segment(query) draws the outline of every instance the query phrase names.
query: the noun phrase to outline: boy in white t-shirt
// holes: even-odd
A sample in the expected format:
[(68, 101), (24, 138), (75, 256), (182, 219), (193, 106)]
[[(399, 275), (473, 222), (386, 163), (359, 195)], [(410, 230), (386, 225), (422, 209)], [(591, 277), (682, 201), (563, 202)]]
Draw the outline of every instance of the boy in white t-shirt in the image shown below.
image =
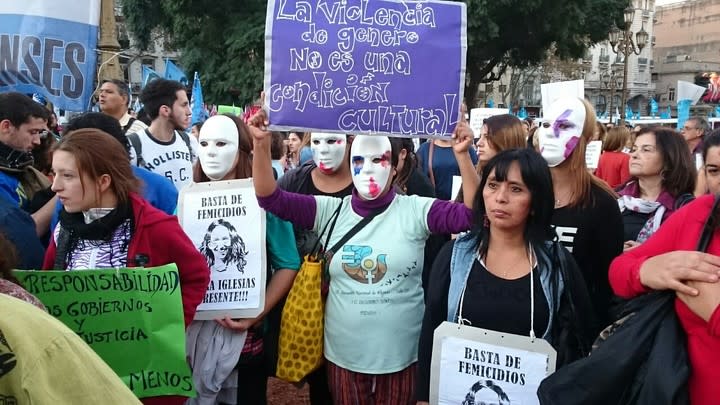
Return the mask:
[(146, 112), (152, 121), (150, 126), (144, 131), (127, 135), (133, 147), (137, 165), (170, 179), (178, 190), (192, 182), (192, 169), (197, 157), (198, 144), (196, 139), (183, 131), (190, 126), (191, 111), (188, 98), (184, 87), (180, 82), (163, 79), (156, 79), (145, 86), (140, 97)]

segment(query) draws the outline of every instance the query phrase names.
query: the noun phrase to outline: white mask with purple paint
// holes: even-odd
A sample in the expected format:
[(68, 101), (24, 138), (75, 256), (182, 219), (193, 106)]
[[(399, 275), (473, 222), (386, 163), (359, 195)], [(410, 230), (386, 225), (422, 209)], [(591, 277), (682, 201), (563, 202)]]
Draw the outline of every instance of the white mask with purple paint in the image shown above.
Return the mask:
[(561, 98), (552, 103), (548, 111), (544, 112), (544, 118), (542, 123), (538, 130), (540, 153), (547, 162), (549, 167), (556, 167), (566, 160), (572, 153), (578, 145), (582, 135), (586, 116), (586, 111), (585, 106), (579, 98), (574, 97), (570, 98)]

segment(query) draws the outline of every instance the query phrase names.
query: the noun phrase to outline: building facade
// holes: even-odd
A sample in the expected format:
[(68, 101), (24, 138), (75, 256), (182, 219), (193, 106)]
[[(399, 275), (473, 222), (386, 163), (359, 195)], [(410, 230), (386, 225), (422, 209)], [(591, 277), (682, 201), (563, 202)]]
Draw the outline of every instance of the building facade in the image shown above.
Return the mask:
[[(161, 35), (157, 35), (149, 46), (147, 50), (141, 51), (135, 44), (129, 33), (125, 19), (122, 12), (122, 8), (116, 0), (115, 13), (118, 34), (118, 38), (122, 52), (119, 58), (123, 72), (124, 80), (129, 84), (133, 99), (138, 96), (142, 87), (143, 76), (142, 71), (143, 66), (147, 66), (162, 75), (164, 74), (166, 60), (170, 60), (177, 65), (180, 55), (177, 51), (169, 49), (166, 38)], [(190, 73), (185, 72), (187, 76)]]
[[(704, 74), (707, 78), (714, 73), (720, 73), (720, 0), (688, 0), (657, 7), (655, 16), (656, 68), (653, 75), (659, 103), (662, 109), (670, 106), (675, 114), (677, 99), (677, 80), (693, 82), (700, 79), (697, 84), (706, 85), (701, 79)], [(712, 109), (712, 107), (700, 105), (695, 109)]]
[[(570, 61), (558, 61), (551, 58), (540, 66), (521, 70), (509, 70), (496, 82), (483, 85), (480, 90), (480, 102), (492, 99), (497, 106), (507, 107), (511, 102), (515, 106), (525, 106), (528, 111), (540, 113), (541, 97), (540, 84), (559, 81), (585, 79), (585, 96), (595, 107), (599, 115), (606, 111), (614, 113), (621, 104), (624, 55), (613, 52), (608, 40), (590, 47), (582, 59)], [(633, 111), (646, 115), (649, 111), (649, 101), (655, 94), (655, 84), (651, 78), (655, 64), (653, 56), (654, 52), (651, 40), (641, 51), (639, 55), (630, 55), (628, 60), (627, 101)], [(648, 0), (648, 10), (637, 10), (630, 28), (634, 34), (643, 27), (653, 38), (654, 26), (654, 0)]]

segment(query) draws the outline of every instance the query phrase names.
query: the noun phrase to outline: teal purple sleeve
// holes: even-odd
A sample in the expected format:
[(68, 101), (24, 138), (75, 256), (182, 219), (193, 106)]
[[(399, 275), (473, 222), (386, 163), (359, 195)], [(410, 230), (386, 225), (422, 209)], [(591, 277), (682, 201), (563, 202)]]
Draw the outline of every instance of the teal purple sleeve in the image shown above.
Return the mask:
[(435, 200), (432, 205), (428, 213), (427, 219), (428, 223), (428, 227), (431, 233), (440, 234), (455, 234), (467, 231), (472, 228), (473, 220), (473, 214), (471, 209), (467, 208), (465, 204), (441, 200)]
[(317, 208), (316, 199), (311, 195), (305, 195), (288, 192), (276, 187), (275, 191), (270, 195), (265, 197), (256, 196), (260, 206), (267, 211), (282, 219), (290, 222), (300, 227), (307, 229), (313, 229)]

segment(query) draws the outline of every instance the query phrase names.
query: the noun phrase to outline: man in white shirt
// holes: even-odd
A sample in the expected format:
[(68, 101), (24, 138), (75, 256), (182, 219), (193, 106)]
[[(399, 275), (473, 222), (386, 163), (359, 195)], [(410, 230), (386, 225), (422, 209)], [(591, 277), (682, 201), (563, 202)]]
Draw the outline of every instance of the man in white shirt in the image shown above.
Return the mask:
[(198, 144), (196, 139), (188, 135), (184, 130), (190, 126), (191, 112), (186, 91), (180, 82), (163, 79), (156, 79), (146, 85), (141, 94), (140, 99), (146, 112), (152, 121), (150, 126), (145, 130), (135, 134), (127, 134), (136, 152), (137, 165), (170, 179), (178, 190), (192, 182), (192, 169), (197, 157)]
[(114, 79), (105, 81), (101, 86), (99, 92), (99, 104), (101, 112), (111, 116), (118, 120), (125, 134), (129, 134), (143, 131), (148, 127), (145, 123), (132, 117), (128, 112), (129, 98), (129, 92), (128, 85), (123, 81)]

